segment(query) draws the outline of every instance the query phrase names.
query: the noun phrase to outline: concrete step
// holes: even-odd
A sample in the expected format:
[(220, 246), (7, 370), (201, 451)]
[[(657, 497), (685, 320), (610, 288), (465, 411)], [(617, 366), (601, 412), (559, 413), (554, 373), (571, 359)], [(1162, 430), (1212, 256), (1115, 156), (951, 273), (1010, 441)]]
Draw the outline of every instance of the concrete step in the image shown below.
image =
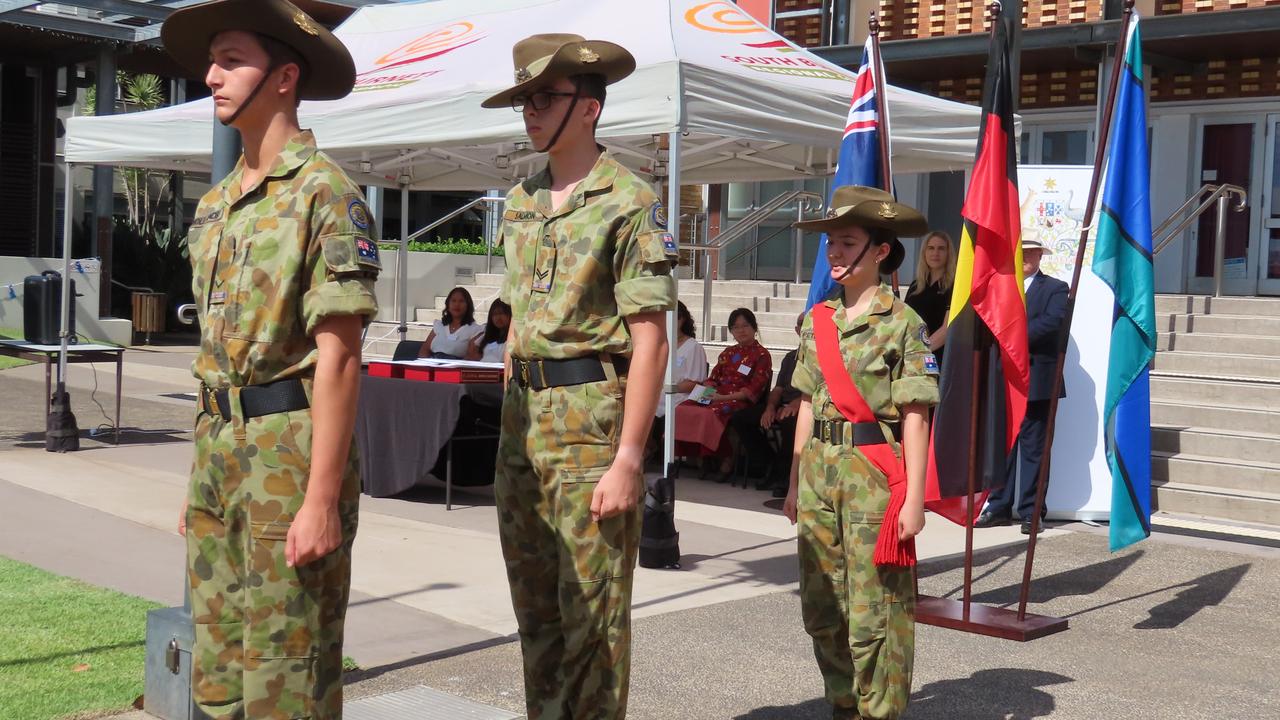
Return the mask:
[(1203, 427), (1189, 427), (1169, 425), (1152, 425), (1152, 447), (1154, 452), (1229, 459), (1230, 462), (1247, 463), (1255, 462), (1266, 463), (1280, 462), (1280, 436), (1237, 430), (1228, 431)]
[(1280, 317), (1280, 298), (1246, 297), (1225, 297), (1217, 298), (1205, 296), (1183, 295), (1156, 295), (1156, 313), (1239, 315), (1248, 315), (1274, 317)]
[(1220, 455), (1210, 456), (1152, 451), (1152, 482), (1186, 484), (1203, 486), (1244, 493), (1280, 493), (1280, 465), (1269, 462), (1244, 463), (1226, 460)]
[(1219, 405), (1239, 408), (1268, 409), (1280, 408), (1280, 381), (1247, 382), (1223, 380), (1206, 380), (1156, 375), (1151, 378), (1151, 397), (1153, 401), (1192, 402)]
[(1267, 356), (1273, 358), (1280, 358), (1280, 337), (1270, 337), (1251, 335), (1225, 335), (1195, 332), (1191, 333), (1160, 333), (1157, 338), (1157, 351), (1178, 351), (1208, 353)]
[(477, 272), (472, 286), (479, 287), (487, 287), (500, 288), (502, 284), (504, 276), (502, 273), (481, 273)]
[(1242, 315), (1208, 314), (1183, 314), (1170, 313), (1157, 316), (1157, 330), (1163, 332), (1189, 333), (1199, 332), (1223, 335), (1247, 335), (1269, 337), (1280, 337), (1280, 316), (1274, 317)]
[[(767, 347), (788, 350), (798, 346), (799, 338), (793, 328), (772, 328), (761, 325), (758, 337), (759, 341)], [(731, 344), (733, 340), (726, 326), (720, 325), (709, 329), (699, 328), (699, 339), (705, 343), (709, 341), (718, 343)]]
[(1153, 511), (1230, 519), (1237, 522), (1275, 524), (1280, 523), (1280, 494), (1272, 493), (1234, 491), (1218, 487), (1176, 482), (1153, 482)]
[[(764, 281), (734, 280), (715, 280), (713, 284), (713, 295), (725, 295), (759, 297), (797, 298), (802, 300), (808, 297), (809, 283), (795, 283)], [(685, 279), (679, 281), (679, 292), (681, 296), (701, 295), (703, 288), (703, 279)]]
[(1198, 353), (1175, 351), (1173, 352), (1158, 352), (1155, 357), (1153, 368), (1156, 372), (1189, 375), (1260, 378), (1272, 380), (1280, 380), (1280, 363), (1273, 357), (1249, 355), (1220, 355), (1206, 352)]
[[(713, 317), (720, 314), (726, 317), (728, 313), (739, 307), (745, 307), (758, 314), (762, 312), (772, 312), (790, 314), (793, 319), (805, 310), (806, 302), (805, 298), (777, 298), (765, 296), (745, 296), (722, 294), (716, 292), (712, 298), (711, 305)], [(691, 293), (682, 291), (680, 298), (694, 315), (695, 319), (700, 318), (702, 307), (702, 292)]]
[(1245, 429), (1252, 434), (1280, 435), (1280, 411), (1225, 407), (1212, 404), (1153, 400), (1151, 404), (1151, 420), (1153, 425), (1207, 428), (1220, 431), (1235, 432)]

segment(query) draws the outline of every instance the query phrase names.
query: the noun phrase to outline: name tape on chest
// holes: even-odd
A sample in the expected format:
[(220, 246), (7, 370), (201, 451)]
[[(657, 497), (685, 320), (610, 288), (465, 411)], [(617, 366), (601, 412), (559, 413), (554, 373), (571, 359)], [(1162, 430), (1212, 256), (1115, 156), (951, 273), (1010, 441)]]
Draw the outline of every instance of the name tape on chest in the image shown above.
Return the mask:
[(534, 211), (505, 210), (503, 216), (503, 221), (522, 222), (527, 222), (540, 220), (541, 216), (538, 212)]

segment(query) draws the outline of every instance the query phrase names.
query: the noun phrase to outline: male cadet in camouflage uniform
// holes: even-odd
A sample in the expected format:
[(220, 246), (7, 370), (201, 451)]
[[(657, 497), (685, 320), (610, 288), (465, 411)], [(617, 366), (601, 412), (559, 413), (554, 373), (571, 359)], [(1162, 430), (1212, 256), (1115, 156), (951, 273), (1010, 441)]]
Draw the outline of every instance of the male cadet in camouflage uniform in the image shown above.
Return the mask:
[(335, 719), (342, 715), (342, 642), (360, 485), (352, 432), (359, 379), (361, 324), (377, 311), (372, 287), (380, 266), (368, 213), (358, 189), (335, 163), (316, 149), (314, 137), (298, 128), (297, 99), (337, 99), (347, 94), (355, 83), (352, 57), (335, 37), (285, 0), (225, 0), (176, 11), (161, 32), (167, 49), (191, 71), (206, 73), (218, 120), (241, 131), (245, 153), (234, 170), (202, 199), (188, 237), (202, 338), (193, 370), (202, 383), (195, 432), (195, 455), (185, 520), (195, 645), (192, 651), (194, 700), (201, 716), (221, 720), (294, 718)]
[[(795, 440), (796, 455), (784, 511), (798, 526), (801, 601), (805, 630), (812, 636), (815, 655), (836, 720), (891, 720), (901, 717), (910, 695), (913, 662), (915, 593), (911, 567), (875, 563), (874, 555), (881, 532), (893, 533), (892, 539), (907, 542), (923, 527), (923, 490), (928, 441), (928, 408), (938, 402), (937, 362), (927, 346), (928, 330), (915, 311), (897, 299), (880, 277), (897, 269), (905, 252), (898, 235), (921, 235), (928, 227), (921, 214), (878, 189), (845, 185), (834, 192), (830, 218), (795, 224), (799, 228), (828, 233), (827, 254), (839, 288), (823, 303), (831, 312), (839, 355), (836, 359), (876, 421), (850, 422), (832, 399), (841, 389), (820, 364), (815, 329), (818, 306), (805, 317), (792, 384), (802, 395)], [(884, 522), (891, 496), (889, 480), (869, 458), (869, 447), (889, 442), (895, 461), (905, 460), (904, 497), (898, 522)]]
[(665, 214), (652, 188), (617, 162), (595, 142), (594, 129), (605, 99), (605, 86), (633, 72), (636, 62), (623, 47), (574, 35), (552, 34), (528, 37), (514, 46), (517, 85), (485, 101), (485, 107), (511, 107), (521, 112), (534, 149), (550, 154), (548, 168), (512, 189), (507, 197), (501, 233), (508, 268), (501, 297), (514, 308), (507, 348), (509, 379), (504, 405), (495, 491), (503, 549), (524, 656), (526, 703), (530, 720), (611, 720), (625, 717), (629, 677), (631, 587), (641, 529), (642, 457), (666, 364), (665, 311), (675, 308), (675, 288), (669, 272), (677, 247), (665, 228)]

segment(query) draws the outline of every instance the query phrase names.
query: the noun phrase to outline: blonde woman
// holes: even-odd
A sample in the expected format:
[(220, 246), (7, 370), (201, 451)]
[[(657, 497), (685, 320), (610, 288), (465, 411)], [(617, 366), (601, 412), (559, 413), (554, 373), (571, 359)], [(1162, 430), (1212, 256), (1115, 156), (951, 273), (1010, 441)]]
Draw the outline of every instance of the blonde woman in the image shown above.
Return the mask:
[(918, 256), (914, 279), (907, 292), (905, 301), (924, 321), (929, 331), (928, 345), (940, 360), (946, 339), (947, 327), (946, 323), (956, 268), (955, 250), (949, 235), (943, 231), (933, 231), (924, 238)]

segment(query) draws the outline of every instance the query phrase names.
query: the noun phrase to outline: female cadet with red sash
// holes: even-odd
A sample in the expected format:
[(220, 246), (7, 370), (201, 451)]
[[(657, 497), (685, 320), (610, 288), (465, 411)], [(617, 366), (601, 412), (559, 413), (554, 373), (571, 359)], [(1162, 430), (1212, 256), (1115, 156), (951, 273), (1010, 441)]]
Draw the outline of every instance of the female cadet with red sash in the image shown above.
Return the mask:
[(783, 512), (797, 524), (803, 616), (835, 718), (893, 719), (903, 714), (910, 694), (914, 639), (914, 537), (924, 527), (923, 496), (929, 429), (929, 408), (938, 402), (937, 361), (927, 348), (928, 328), (915, 312), (896, 298), (880, 278), (899, 267), (905, 252), (897, 236), (917, 236), (928, 230), (922, 215), (881, 190), (846, 185), (835, 190), (827, 219), (797, 223), (801, 229), (827, 232), (827, 256), (839, 290), (813, 308), (805, 319), (792, 385), (802, 393), (789, 488)]

